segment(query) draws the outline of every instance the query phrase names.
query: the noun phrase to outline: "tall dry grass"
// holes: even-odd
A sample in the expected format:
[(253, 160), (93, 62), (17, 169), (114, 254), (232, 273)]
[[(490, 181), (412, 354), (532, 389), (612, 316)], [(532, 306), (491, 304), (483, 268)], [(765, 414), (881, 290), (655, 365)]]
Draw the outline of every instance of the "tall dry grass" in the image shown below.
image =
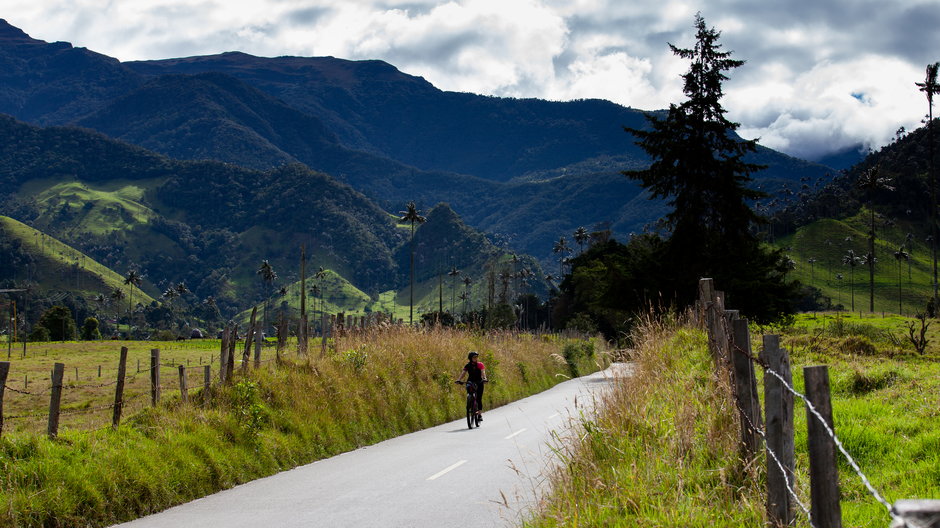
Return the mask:
[(63, 430), (56, 441), (31, 433), (5, 434), (0, 440), (0, 526), (102, 526), (154, 512), (249, 480), (398, 435), (461, 417), (464, 412), (462, 390), (451, 382), (466, 361), (468, 350), (478, 350), (492, 381), (486, 392), (487, 409), (545, 389), (569, 377), (573, 367), (584, 373), (595, 370), (604, 355), (564, 354), (569, 341), (552, 335), (479, 334), (443, 329), (413, 329), (393, 327), (331, 338), (325, 355), (315, 343), (306, 358), (288, 350), (281, 363), (239, 374), (232, 385), (213, 387), (205, 406), (198, 390), (187, 405), (172, 396), (156, 408), (148, 408), (131, 417), (118, 430)]
[(737, 425), (728, 382), (715, 376), (705, 335), (674, 317), (659, 319), (647, 317), (634, 330), (633, 375), (621, 379), (602, 399), (598, 416), (581, 420), (583, 432), (576, 442), (557, 446), (562, 465), (553, 477), (553, 492), (542, 501), (540, 514), (528, 526), (755, 526), (763, 523), (763, 507), (755, 469), (743, 467), (738, 456)]

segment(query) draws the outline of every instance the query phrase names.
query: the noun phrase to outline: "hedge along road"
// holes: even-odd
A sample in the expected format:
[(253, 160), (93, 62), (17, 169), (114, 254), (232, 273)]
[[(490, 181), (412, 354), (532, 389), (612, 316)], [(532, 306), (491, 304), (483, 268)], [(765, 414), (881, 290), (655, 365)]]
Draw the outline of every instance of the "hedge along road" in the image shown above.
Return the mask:
[[(598, 395), (617, 378), (628, 374), (630, 365), (615, 364), (606, 371), (564, 382), (547, 391), (484, 413), (481, 428), (469, 430), (464, 419), (406, 435), (247, 483), (119, 526), (133, 528), (218, 526), (233, 527), (432, 527), (449, 526), (474, 527), (514, 526), (535, 506), (537, 494), (547, 489), (547, 477), (552, 464), (552, 444), (559, 440), (582, 413), (591, 414)], [(455, 385), (454, 398), (462, 398), (462, 389)]]

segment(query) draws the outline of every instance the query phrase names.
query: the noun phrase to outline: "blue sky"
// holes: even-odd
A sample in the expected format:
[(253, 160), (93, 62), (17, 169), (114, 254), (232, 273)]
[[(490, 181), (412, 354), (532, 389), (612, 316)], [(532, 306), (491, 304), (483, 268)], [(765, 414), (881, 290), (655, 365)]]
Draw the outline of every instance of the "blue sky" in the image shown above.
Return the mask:
[(926, 100), (913, 83), (923, 81), (925, 65), (940, 59), (940, 0), (876, 2), (872, 0), (697, 0), (454, 0), (449, 2), (381, 0), (6, 0), (1, 16), (39, 40), (68, 41), (123, 60), (170, 58), (236, 50), (263, 56), (296, 55), (386, 60), (408, 74), (420, 75), (442, 89), (505, 96), (554, 99), (602, 98), (639, 109), (659, 109), (682, 99), (680, 76), (686, 65), (668, 52), (668, 42), (683, 47), (692, 45), (694, 13), (701, 11), (708, 24), (722, 31), (722, 44), (748, 63), (731, 74), (724, 103), (731, 119), (742, 123), (741, 134), (789, 154), (811, 159), (858, 144), (876, 148), (890, 141), (898, 127), (917, 128), (927, 111)]

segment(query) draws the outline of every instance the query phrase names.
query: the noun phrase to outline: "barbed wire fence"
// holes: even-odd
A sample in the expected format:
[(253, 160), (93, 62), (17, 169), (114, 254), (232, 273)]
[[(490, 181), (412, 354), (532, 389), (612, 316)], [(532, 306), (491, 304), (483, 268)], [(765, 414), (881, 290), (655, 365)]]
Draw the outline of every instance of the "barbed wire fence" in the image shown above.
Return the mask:
[[(767, 463), (767, 519), (770, 526), (792, 526), (795, 522), (795, 510), (799, 507), (812, 528), (842, 528), (837, 461), (837, 452), (843, 456), (875, 501), (883, 506), (892, 520), (892, 528), (940, 528), (940, 500), (898, 500), (892, 505), (878, 491), (839, 439), (834, 430), (827, 366), (809, 366), (803, 368), (805, 395), (794, 389), (788, 351), (780, 347), (778, 335), (764, 335), (760, 358), (752, 354), (748, 323), (737, 311), (725, 309), (723, 292), (716, 291), (712, 279), (700, 279), (696, 314), (698, 322), (706, 329), (709, 347), (719, 376), (729, 376), (735, 405), (740, 419), (742, 457), (749, 464), (757, 460), (762, 439)], [(796, 484), (793, 416), (794, 398), (805, 402), (807, 419), (810, 488), (809, 507), (799, 495)], [(765, 412), (761, 415), (755, 372), (755, 366), (764, 372)]]
[[(109, 381), (81, 383), (78, 368), (74, 366), (74, 379), (70, 374), (66, 380), (65, 363), (54, 362), (51, 374), (31, 382), (33, 386), (47, 385), (39, 390), (28, 390), (30, 373), (23, 373), (24, 388), (12, 387), (10, 381), (11, 361), (0, 362), (0, 436), (4, 430), (4, 423), (16, 420), (29, 420), (48, 419), (47, 434), (51, 439), (57, 437), (60, 417), (91, 414), (113, 410), (111, 426), (100, 427), (91, 431), (119, 427), (124, 409), (131, 403), (140, 400), (149, 395), (150, 406), (160, 405), (167, 375), (160, 368), (177, 369), (178, 373), (179, 400), (183, 403), (190, 403), (192, 392), (201, 390), (203, 404), (207, 404), (213, 385), (230, 383), (234, 378), (235, 351), (237, 342), (244, 341), (246, 353), (241, 359), (241, 370), (246, 371), (251, 363), (255, 369), (282, 363), (280, 355), (261, 360), (262, 343), (260, 331), (239, 340), (234, 325), (222, 341), (219, 357), (209, 356), (208, 364), (204, 364), (201, 355), (196, 370), (202, 370), (201, 383), (190, 383), (193, 369), (191, 359), (185, 359), (178, 363), (161, 360), (161, 350), (155, 348), (150, 350), (150, 365), (142, 367), (138, 358), (136, 372), (128, 374), (127, 347), (121, 347), (117, 369), (97, 367), (97, 376), (115, 376)], [(48, 411), (32, 411), (4, 414), (4, 396), (8, 391), (24, 398), (48, 400)], [(86, 401), (71, 408), (63, 407), (63, 394), (82, 392), (97, 392), (114, 387), (114, 402), (105, 404), (90, 404)], [(139, 376), (149, 377), (149, 391), (145, 390), (135, 394), (125, 395), (125, 386), (135, 382)], [(213, 384), (212, 365), (221, 362), (219, 378)], [(24, 406), (34, 409), (45, 404), (35, 401)], [(250, 362), (248, 350), (254, 344), (254, 359)]]

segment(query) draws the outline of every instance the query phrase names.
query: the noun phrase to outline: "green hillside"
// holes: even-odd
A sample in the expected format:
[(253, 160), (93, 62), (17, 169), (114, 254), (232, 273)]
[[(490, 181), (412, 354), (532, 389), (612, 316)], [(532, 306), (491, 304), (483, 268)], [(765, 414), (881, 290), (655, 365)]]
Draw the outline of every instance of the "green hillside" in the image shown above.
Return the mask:
[(34, 180), (23, 186), (22, 195), (34, 197), (42, 215), (35, 221), (38, 226), (55, 225), (64, 221), (68, 221), (72, 230), (97, 235), (107, 235), (113, 232), (131, 229), (138, 225), (148, 223), (158, 215), (141, 203), (146, 192), (162, 183), (162, 179), (147, 181), (127, 181), (115, 180), (110, 182), (95, 184), (78, 181), (44, 180)]
[[(851, 310), (853, 289), (855, 311), (869, 311), (869, 273), (867, 265), (861, 264), (852, 269), (842, 261), (848, 251), (852, 249), (859, 258), (868, 252), (869, 211), (863, 209), (858, 214), (841, 220), (831, 219), (818, 220), (797, 229), (796, 233), (779, 239), (775, 245), (784, 249), (795, 263), (791, 276), (806, 284), (820, 289), (824, 296), (831, 298), (833, 304), (842, 304), (846, 310)], [(923, 311), (931, 294), (932, 267), (929, 247), (922, 236), (915, 236), (908, 241), (907, 234), (914, 231), (911, 225), (900, 223), (889, 227), (876, 222), (875, 267), (875, 311), (897, 313), (899, 309), (899, 270), (902, 307), (903, 313), (908, 315)], [(902, 245), (912, 258), (898, 262), (894, 255)]]
[[(4, 276), (16, 286), (32, 282), (41, 276), (40, 290), (54, 290), (71, 292), (79, 296), (90, 297), (119, 289), (128, 292), (128, 286), (124, 284), (122, 276), (79, 251), (44, 233), (6, 216), (0, 216), (0, 242), (17, 252), (31, 256), (30, 261), (18, 263), (20, 268), (16, 270), (5, 269), (14, 262), (4, 262)], [(154, 300), (138, 287), (131, 287), (133, 298), (137, 302), (148, 304)]]

